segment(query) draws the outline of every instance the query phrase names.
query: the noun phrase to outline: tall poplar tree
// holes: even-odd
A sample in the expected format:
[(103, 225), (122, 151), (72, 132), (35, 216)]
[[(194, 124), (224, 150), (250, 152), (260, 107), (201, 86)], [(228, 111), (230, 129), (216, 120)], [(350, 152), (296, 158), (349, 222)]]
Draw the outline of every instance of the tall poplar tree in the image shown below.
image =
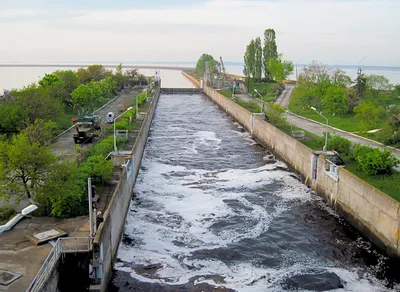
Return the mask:
[(257, 37), (254, 42), (255, 60), (255, 74), (254, 76), (255, 80), (260, 81), (262, 78), (262, 68), (263, 60), (262, 62), (263, 56), (263, 52), (262, 48), (261, 39), (260, 37)]
[(263, 62), (265, 78), (267, 81), (271, 81), (271, 76), (270, 72), (269, 67), (271, 60), (274, 60), (278, 58), (278, 55), (276, 41), (276, 35), (274, 29), (266, 29), (264, 33), (264, 39), (263, 58)]
[(247, 47), (244, 57), (244, 68), (243, 72), (246, 78), (246, 79), (250, 79), (254, 78), (255, 74), (255, 44), (254, 40), (251, 40), (250, 44)]

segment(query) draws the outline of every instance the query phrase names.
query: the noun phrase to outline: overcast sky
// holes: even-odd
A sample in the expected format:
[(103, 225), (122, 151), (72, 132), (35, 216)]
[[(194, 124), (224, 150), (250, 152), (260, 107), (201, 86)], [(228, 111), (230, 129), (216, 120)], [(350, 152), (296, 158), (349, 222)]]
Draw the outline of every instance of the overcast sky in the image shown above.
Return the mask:
[(250, 39), (263, 35), (265, 28), (274, 28), (277, 34), (278, 51), (284, 54), (285, 58), (295, 62), (305, 63), (318, 60), (326, 64), (356, 64), (366, 55), (363, 65), (385, 65), (400, 66), (400, 0), (235, 0), (147, 0), (143, 1), (129, 0), (11, 0), (0, 0), (0, 63), (17, 62), (33, 63), (48, 62), (157, 62), (196, 61), (203, 52), (211, 53), (215, 57), (223, 56), (224, 60), (242, 62), (245, 49)]

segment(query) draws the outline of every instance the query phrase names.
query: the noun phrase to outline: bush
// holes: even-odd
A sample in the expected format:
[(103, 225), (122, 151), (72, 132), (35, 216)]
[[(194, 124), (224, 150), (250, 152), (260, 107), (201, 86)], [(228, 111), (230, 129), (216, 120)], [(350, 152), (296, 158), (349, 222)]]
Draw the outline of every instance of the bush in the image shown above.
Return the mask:
[(73, 162), (64, 161), (54, 167), (53, 171), (49, 175), (45, 185), (40, 190), (35, 199), (35, 200), (39, 205), (39, 210), (35, 211), (35, 214), (41, 216), (47, 216), (51, 215), (57, 217), (65, 218), (83, 215), (87, 213), (86, 192), (86, 178), (81, 176), (77, 164)]
[(272, 103), (268, 103), (268, 106), (264, 108), (266, 114), (269, 119), (270, 122), (275, 125), (277, 124), (281, 124), (285, 119), (283, 116), (284, 112), (285, 114), (285, 109), (279, 105), (275, 103), (271, 102)]
[(282, 83), (278, 83), (274, 85), (273, 88), (276, 93), (277, 97), (278, 96), (282, 93), (285, 88), (285, 85)]
[(99, 178), (103, 183), (110, 181), (112, 177), (113, 166), (110, 160), (104, 160), (104, 156), (98, 155), (96, 156), (92, 156), (88, 157), (87, 161), (81, 164), (79, 168), (79, 177), (82, 179), (86, 179), (91, 176), (93, 179)]
[(3, 224), (5, 223), (15, 215), (16, 213), (13, 209), (9, 208), (0, 208), (0, 223)]
[(334, 134), (328, 139), (328, 149), (336, 151), (341, 154), (346, 155), (350, 154), (351, 152), (352, 143), (347, 139), (346, 139)]
[[(95, 144), (87, 151), (87, 155), (90, 156), (96, 156), (101, 155), (104, 157), (106, 157), (109, 153), (113, 151), (113, 136), (110, 136), (105, 139)], [(117, 141), (118, 143), (118, 138)]]
[(354, 150), (353, 155), (358, 164), (362, 171), (369, 175), (387, 174), (391, 173), (393, 167), (398, 166), (399, 161), (390, 151), (384, 150), (382, 151), (378, 149), (365, 146), (357, 145)]
[(58, 196), (57, 199), (53, 199), (52, 206), (51, 215), (61, 218), (67, 218), (79, 216), (87, 214), (87, 201), (85, 204), (85, 196), (81, 194), (70, 194), (66, 196)]

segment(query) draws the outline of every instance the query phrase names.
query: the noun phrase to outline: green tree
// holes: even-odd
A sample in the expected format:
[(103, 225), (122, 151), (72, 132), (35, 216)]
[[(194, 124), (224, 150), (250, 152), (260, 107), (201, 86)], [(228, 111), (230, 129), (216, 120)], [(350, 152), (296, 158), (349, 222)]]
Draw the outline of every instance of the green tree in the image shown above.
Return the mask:
[(89, 84), (82, 84), (76, 88), (72, 93), (71, 95), (72, 99), (72, 103), (75, 107), (82, 108), (86, 105), (90, 104), (90, 102), (94, 99), (93, 94), (92, 86)]
[(256, 63), (255, 54), (255, 44), (254, 40), (251, 40), (251, 41), (247, 47), (246, 50), (244, 57), (244, 69), (243, 71), (245, 75), (247, 81), (246, 84), (248, 88), (249, 86), (249, 82), (254, 81), (255, 75), (255, 67), (256, 69), (255, 61)]
[(268, 67), (269, 69), (271, 80), (273, 80), (277, 82), (283, 82), (293, 71), (293, 63), (290, 61), (282, 60), (282, 54), (280, 54), (277, 58), (270, 60)]
[(398, 85), (397, 83), (394, 87), (394, 94), (399, 97), (400, 97), (400, 82)]
[(48, 174), (45, 185), (41, 188), (36, 197), (36, 201), (39, 203), (42, 215), (52, 215), (52, 216), (65, 218), (83, 215), (87, 213), (86, 190), (86, 179), (78, 177), (80, 176), (78, 165), (74, 162), (62, 161), (52, 165)]
[(196, 74), (201, 77), (203, 76), (206, 70), (206, 62), (214, 61), (214, 59), (211, 55), (207, 54), (203, 54), (199, 59), (197, 62), (195, 72), (196, 70)]
[(357, 77), (355, 81), (356, 94), (357, 100), (361, 100), (360, 101), (365, 97), (367, 86), (367, 79), (366, 77), (362, 72), (360, 68), (357, 74)]
[(79, 68), (76, 73), (79, 78), (81, 83), (84, 84), (88, 83), (92, 81), (99, 81), (104, 78), (109, 76), (109, 74), (106, 74), (107, 72), (103, 65), (91, 65), (86, 68)]
[(0, 180), (2, 187), (0, 190), (0, 196), (6, 200), (14, 197), (18, 200), (25, 198), (35, 198), (36, 191), (44, 185), (51, 166), (56, 160), (55, 156), (48, 147), (41, 146), (39, 142), (32, 143), (26, 133), (22, 133), (14, 136), (10, 141), (1, 141), (0, 150)]
[(52, 138), (55, 134), (57, 129), (56, 123), (51, 121), (47, 121), (47, 122), (40, 119), (36, 119), (34, 123), (29, 125), (22, 131), (26, 136), (27, 137), (30, 144), (39, 143), (40, 147), (41, 146), (49, 145)]
[(374, 128), (378, 125), (381, 116), (381, 112), (373, 103), (369, 102), (363, 102), (354, 108), (354, 112), (356, 113), (356, 117), (360, 119), (362, 123), (363, 131), (367, 131)]
[(60, 79), (54, 74), (45, 74), (45, 76), (38, 82), (40, 86), (45, 87), (49, 87), (53, 85), (58, 82), (60, 82)]
[(283, 60), (282, 62), (283, 66), (283, 75), (285, 81), (293, 72), (294, 70), (294, 65), (292, 61), (287, 60)]
[(48, 120), (52, 120), (56, 119), (61, 111), (61, 107), (60, 103), (51, 96), (48, 89), (43, 87), (37, 87), (35, 83), (30, 85), (20, 90), (15, 90), (11, 92), (16, 98), (16, 102), (15, 106), (20, 107), (20, 119), (24, 121), (25, 125), (33, 124), (36, 119)]
[(264, 38), (263, 59), (264, 73), (266, 81), (271, 81), (271, 76), (269, 70), (270, 62), (278, 57), (278, 54), (276, 42), (276, 35), (274, 29), (266, 29), (264, 33)]
[(300, 92), (300, 96), (303, 101), (308, 107), (312, 105), (319, 107), (322, 105), (322, 100), (328, 89), (332, 85), (331, 80), (328, 69), (321, 64), (314, 61), (308, 66), (303, 69), (302, 73), (298, 76), (297, 86)]
[(400, 131), (400, 106), (398, 105), (396, 106), (391, 106), (389, 110), (389, 117), (387, 121), (387, 122), (394, 131)]
[(0, 132), (6, 133), (8, 132), (10, 133), (17, 132), (25, 126), (25, 111), (23, 107), (19, 104), (15, 97), (11, 99), (8, 99), (4, 101), (0, 101)]
[(61, 102), (67, 106), (72, 106), (72, 99), (71, 94), (80, 84), (79, 78), (74, 71), (70, 70), (59, 70), (52, 73), (60, 80), (48, 87), (49, 93), (52, 98)]
[(213, 59), (209, 61), (208, 62), (208, 73), (210, 85), (212, 85), (212, 82), (215, 78), (218, 73), (217, 66), (218, 68), (219, 63)]
[(113, 79), (115, 82), (115, 87), (119, 89), (121, 89), (125, 84), (128, 80), (127, 74), (126, 76), (122, 70), (122, 63), (116, 67), (116, 71), (114, 75), (110, 78)]
[(262, 72), (263, 64), (262, 66), (263, 54), (262, 45), (260, 37), (257, 37), (254, 41), (254, 77), (256, 81), (260, 81), (262, 78)]
[(362, 101), (356, 88), (350, 88), (348, 90), (347, 88), (348, 102), (348, 112), (350, 113), (354, 113), (354, 108), (362, 102)]
[(367, 87), (371, 92), (375, 98), (379, 96), (382, 92), (383, 91), (388, 91), (392, 89), (392, 85), (391, 85), (389, 80), (384, 76), (380, 75), (373, 75), (375, 74), (367, 76)]
[(331, 78), (332, 80), (332, 84), (338, 87), (346, 88), (352, 84), (352, 79), (346, 73), (346, 72), (340, 69), (336, 69), (338, 70), (333, 71)]
[(340, 115), (346, 113), (348, 109), (348, 101), (347, 96), (346, 89), (336, 86), (330, 86), (327, 91), (323, 98), (323, 107), (331, 112), (333, 115), (338, 114)]
[(53, 73), (53, 74), (58, 77), (58, 78), (64, 85), (65, 90), (69, 93), (69, 94), (73, 92), (73, 90), (77, 88), (80, 84), (80, 80), (78, 76), (75, 71), (69, 70), (58, 70)]

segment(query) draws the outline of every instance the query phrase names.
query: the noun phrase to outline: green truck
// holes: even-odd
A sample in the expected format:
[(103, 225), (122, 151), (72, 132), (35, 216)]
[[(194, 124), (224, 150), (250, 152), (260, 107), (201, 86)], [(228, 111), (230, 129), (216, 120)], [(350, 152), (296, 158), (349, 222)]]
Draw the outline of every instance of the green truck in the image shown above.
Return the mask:
[(90, 114), (86, 113), (86, 114), (81, 116), (77, 118), (72, 118), (73, 123), (74, 121), (76, 133), (74, 133), (73, 137), (75, 144), (87, 143), (91, 143), (95, 137), (97, 137), (101, 128), (101, 118), (99, 115), (95, 115), (94, 113)]

